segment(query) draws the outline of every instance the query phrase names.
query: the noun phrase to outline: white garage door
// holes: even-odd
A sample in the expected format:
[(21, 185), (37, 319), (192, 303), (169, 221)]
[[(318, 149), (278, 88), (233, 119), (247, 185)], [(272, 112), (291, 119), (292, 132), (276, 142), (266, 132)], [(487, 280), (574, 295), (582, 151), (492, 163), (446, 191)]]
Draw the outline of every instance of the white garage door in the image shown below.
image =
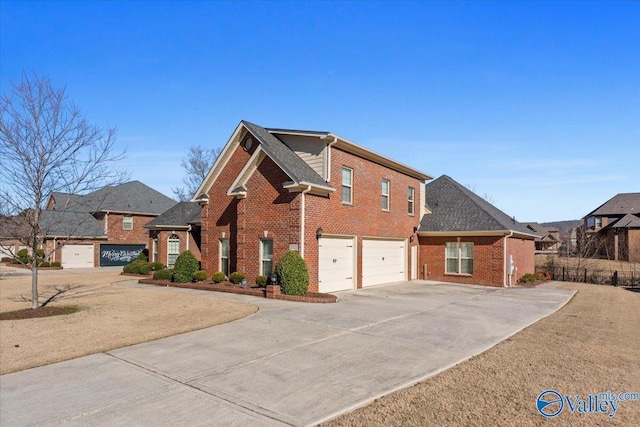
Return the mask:
[(66, 245), (62, 247), (62, 260), (61, 264), (63, 268), (90, 268), (94, 267), (94, 249), (93, 245)]
[(319, 277), (319, 292), (331, 292), (352, 289), (354, 288), (355, 268), (355, 238), (347, 238), (323, 237), (319, 239), (319, 257), (318, 261)]
[(362, 286), (371, 286), (379, 284), (406, 280), (406, 241), (363, 239), (363, 251), (362, 255), (363, 263), (362, 269), (363, 273)]

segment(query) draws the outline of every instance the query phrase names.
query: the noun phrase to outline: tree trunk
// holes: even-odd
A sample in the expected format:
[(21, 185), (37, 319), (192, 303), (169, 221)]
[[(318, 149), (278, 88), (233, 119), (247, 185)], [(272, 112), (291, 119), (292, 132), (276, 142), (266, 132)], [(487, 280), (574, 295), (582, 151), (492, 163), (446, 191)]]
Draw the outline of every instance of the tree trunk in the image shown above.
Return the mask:
[(37, 259), (32, 266), (31, 270), (32, 272), (32, 309), (36, 309), (39, 307), (38, 286), (38, 272)]

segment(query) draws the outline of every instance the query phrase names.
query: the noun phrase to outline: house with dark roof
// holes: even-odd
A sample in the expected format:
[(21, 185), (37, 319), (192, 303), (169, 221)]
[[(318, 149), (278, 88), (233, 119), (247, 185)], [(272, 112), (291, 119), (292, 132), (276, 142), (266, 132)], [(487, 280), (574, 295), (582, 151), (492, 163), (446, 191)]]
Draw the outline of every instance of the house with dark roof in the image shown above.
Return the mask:
[(539, 236), (530, 229), (517, 221), (448, 176), (444, 175), (425, 185), (426, 212), (421, 221), (417, 233), (419, 237), (419, 264), (423, 270), (421, 276), (431, 280), (445, 281), (493, 286), (509, 286), (515, 284), (522, 275), (534, 272), (534, 240)]
[(150, 248), (149, 257), (150, 261), (157, 261), (161, 262), (169, 267), (173, 267), (176, 259), (180, 253), (189, 250), (199, 259), (201, 258), (200, 248), (201, 244), (201, 206), (196, 202), (179, 202), (168, 210), (152, 220), (144, 226), (149, 232), (149, 239), (148, 248)]
[(172, 199), (138, 181), (133, 181), (115, 186), (108, 186), (85, 195), (58, 193), (51, 194), (46, 207), (42, 212), (42, 232), (45, 238), (45, 251), (52, 254), (49, 261), (59, 261), (64, 268), (70, 268), (124, 265), (137, 257), (139, 253), (147, 248), (149, 237), (145, 225), (177, 203)]
[[(311, 292), (333, 292), (404, 280), (425, 279), (503, 286), (516, 281), (520, 274), (533, 272), (534, 233), (446, 176), (437, 180), (429, 191), (425, 183), (433, 178), (428, 174), (379, 154), (330, 132), (267, 128), (242, 120), (232, 134), (190, 203), (180, 204), (147, 224), (152, 247), (152, 257), (160, 261), (169, 260), (169, 245), (171, 240), (172, 256), (188, 247), (193, 251), (197, 247), (203, 268), (210, 273), (221, 271), (227, 275), (234, 271), (242, 271), (252, 284), (258, 276), (271, 274), (279, 258), (288, 250), (298, 251), (306, 261), (309, 271)], [(201, 239), (194, 237), (199, 229)]]
[(620, 193), (615, 196), (586, 215), (583, 219), (578, 231), (578, 249), (583, 255), (615, 260), (635, 262), (640, 262), (640, 193)]
[(547, 227), (536, 222), (526, 222), (522, 224), (528, 228), (534, 234), (540, 236), (535, 239), (535, 248), (536, 254), (549, 254), (558, 253), (561, 245), (560, 233), (557, 227)]

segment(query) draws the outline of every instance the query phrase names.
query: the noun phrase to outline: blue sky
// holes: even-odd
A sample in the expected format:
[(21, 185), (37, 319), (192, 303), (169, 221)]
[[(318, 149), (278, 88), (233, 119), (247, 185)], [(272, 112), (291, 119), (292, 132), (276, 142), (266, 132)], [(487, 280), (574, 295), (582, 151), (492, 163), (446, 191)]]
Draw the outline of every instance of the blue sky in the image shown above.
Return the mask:
[(327, 130), (437, 177), (445, 173), (491, 201), (494, 205), (523, 222), (578, 219), (619, 192), (640, 192), (640, 2), (86, 2), (21, 2), (0, 1), (0, 82), (3, 92), (26, 71), (50, 76), (55, 86), (66, 86), (68, 94), (92, 123), (118, 127), (118, 144), (129, 153), (124, 165), (137, 179), (169, 196), (184, 176), (179, 164), (190, 146), (221, 147), (242, 118), (266, 127)]

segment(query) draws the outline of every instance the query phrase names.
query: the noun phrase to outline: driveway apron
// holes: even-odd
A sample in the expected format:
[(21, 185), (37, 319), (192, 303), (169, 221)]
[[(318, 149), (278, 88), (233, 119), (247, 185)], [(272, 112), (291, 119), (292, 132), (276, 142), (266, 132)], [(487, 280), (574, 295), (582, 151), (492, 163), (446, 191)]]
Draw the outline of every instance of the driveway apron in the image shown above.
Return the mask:
[[(482, 352), (567, 303), (574, 292), (549, 286), (534, 288), (494, 288), (413, 281), (339, 293), (338, 304), (312, 304), (258, 299), (237, 295), (213, 294), (218, 297), (247, 301), (261, 306), (259, 312), (241, 320), (185, 334), (11, 374), (0, 377), (0, 425), (125, 425), (228, 426), (313, 425), (368, 403), (379, 397), (427, 378)], [(189, 290), (151, 287), (161, 292), (196, 292), (206, 297), (212, 294)]]

